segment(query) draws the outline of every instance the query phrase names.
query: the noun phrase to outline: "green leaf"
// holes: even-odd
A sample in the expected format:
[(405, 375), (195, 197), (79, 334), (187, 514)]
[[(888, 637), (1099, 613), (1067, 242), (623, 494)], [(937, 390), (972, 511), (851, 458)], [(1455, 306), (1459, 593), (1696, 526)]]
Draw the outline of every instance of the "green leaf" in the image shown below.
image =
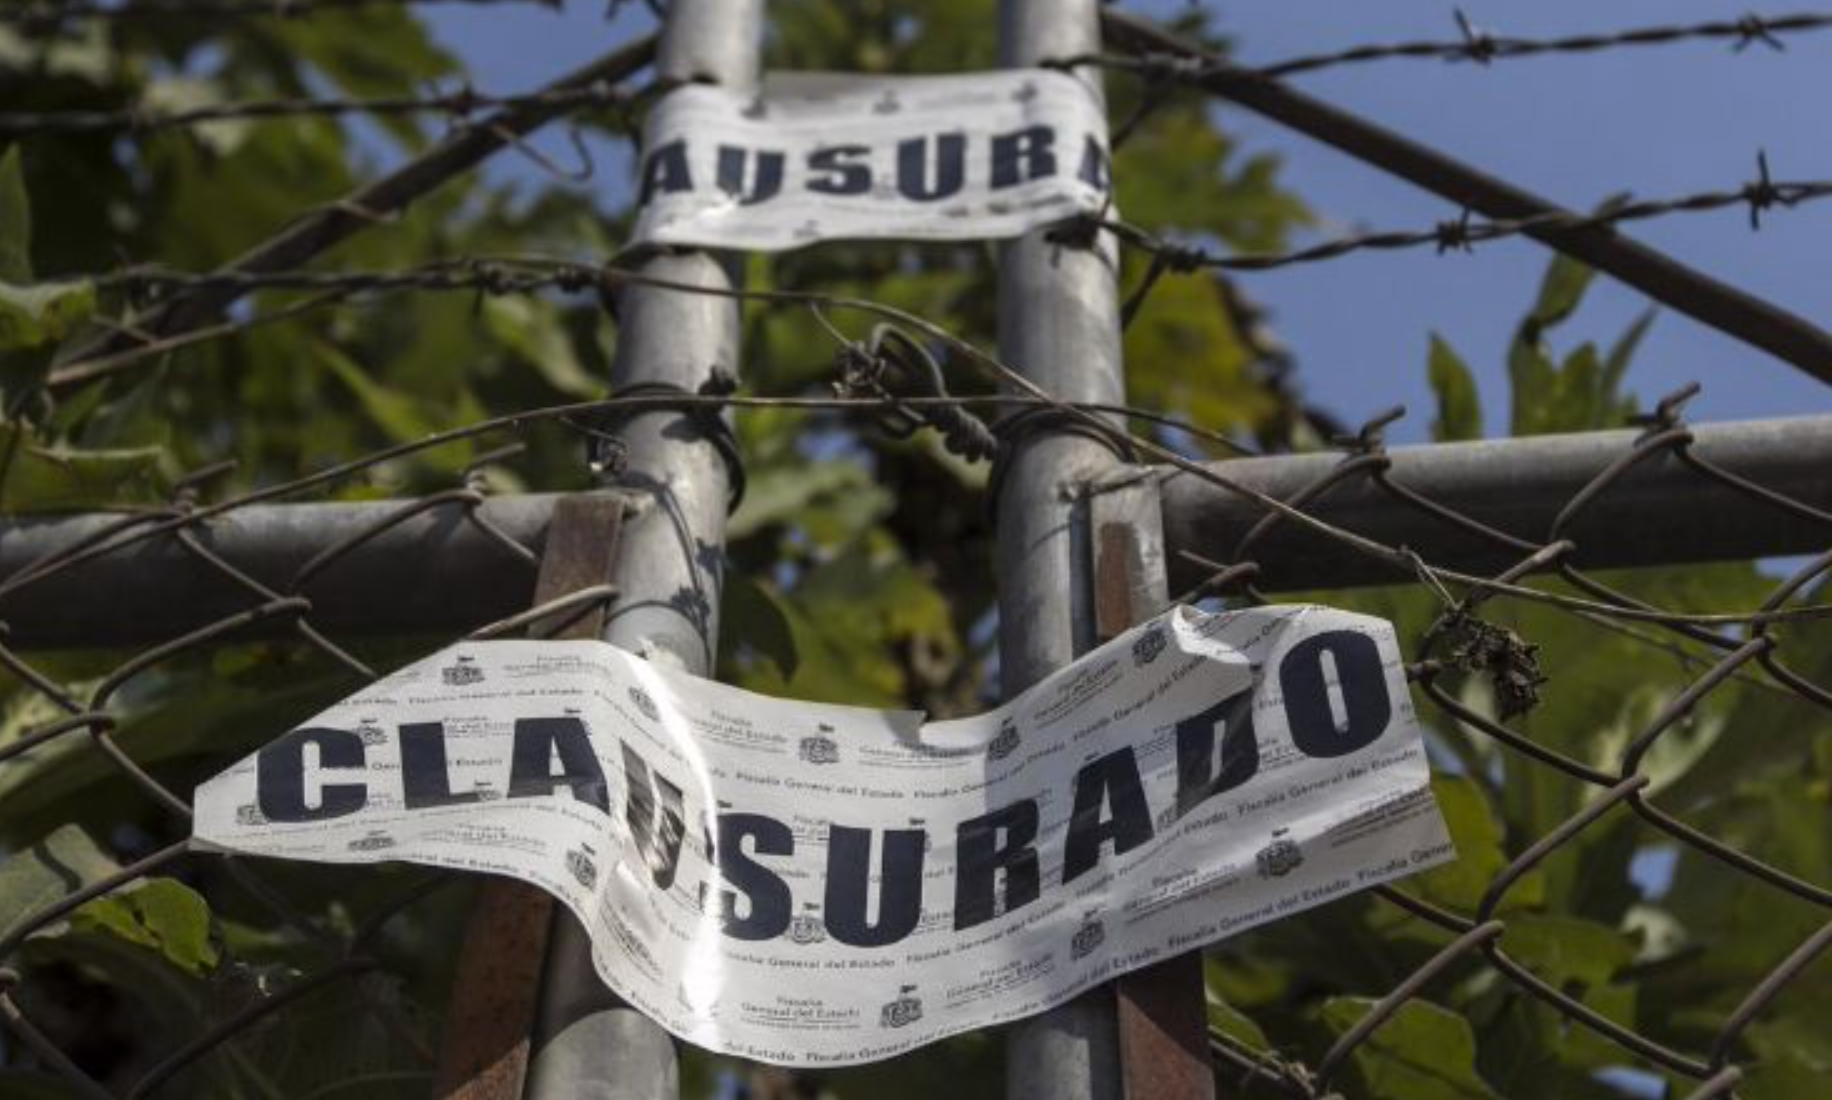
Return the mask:
[(72, 1083), (62, 1078), (34, 1072), (0, 1071), (0, 1095), (12, 1100), (84, 1100), (91, 1095), (80, 1090)]
[(1532, 312), (1522, 328), (1532, 325), (1535, 339), (1543, 330), (1560, 324), (1573, 313), (1582, 299), (1595, 273), (1594, 269), (1561, 253), (1554, 257), (1544, 276)]
[[(141, 95), (141, 109), (150, 115), (171, 114), (222, 105), (233, 98), (217, 81), (193, 76), (175, 76), (150, 82)], [(185, 128), (188, 135), (222, 157), (232, 154), (252, 132), (255, 123), (241, 119), (229, 119), (198, 124)]]
[(1613, 398), (1619, 391), (1621, 382), (1631, 361), (1643, 338), (1657, 316), (1657, 309), (1650, 307), (1639, 315), (1611, 347), (1606, 357), (1603, 371), (1600, 379), (1601, 399)]
[(1463, 358), (1435, 331), (1430, 338), (1428, 370), (1430, 384), (1437, 399), (1438, 411), (1432, 426), (1434, 440), (1447, 441), (1478, 439), (1483, 435), (1480, 401), (1472, 374)]
[(0, 280), (0, 352), (36, 347), (59, 340), (94, 313), (96, 303), (94, 286), (87, 282), (70, 282), (21, 285)]
[[(1435, 1005), (1415, 999), (1404, 1004), (1352, 1052), (1351, 1060), (1363, 1087), (1351, 1095), (1387, 1100), (1496, 1100), (1496, 1095), (1475, 1071), (1476, 1044), (1468, 1020)], [(1332, 997), (1323, 1005), (1322, 1020), (1338, 1035), (1347, 1032), (1373, 1008), (1374, 1000), (1356, 997)]]
[(163, 452), (160, 448), (129, 448), (102, 450), (84, 450), (38, 444), (29, 429), (0, 424), (0, 470), (4, 471), (0, 486), (0, 500), (9, 511), (75, 511), (136, 502), (149, 498), (156, 487), (155, 474)]
[(0, 282), (25, 283), (33, 278), (30, 253), (32, 231), (30, 205), (22, 171), (19, 146), (15, 145), (0, 160)]
[(409, 441), (431, 434), (436, 430), (434, 423), (428, 416), (426, 404), (377, 381), (349, 355), (327, 343), (320, 342), (314, 345), (319, 358), (350, 391), (375, 423), (394, 441)]
[(118, 864), (97, 846), (82, 829), (74, 825), (65, 825), (0, 862), (0, 939), (10, 935), (27, 920), (47, 907), (118, 870)]
[[(1458, 855), (1454, 861), (1429, 870), (1411, 880), (1421, 898), (1461, 913), (1475, 910), (1489, 884), (1510, 861), (1498, 815), (1480, 786), (1469, 777), (1438, 775), (1432, 779), (1432, 789)], [(1504, 910), (1539, 902), (1542, 881), (1531, 874), (1518, 882), (1505, 898)]]
[[(31, 964), (61, 963), (77, 968), (90, 980), (108, 985), (139, 1005), (153, 1030), (146, 1039), (154, 1050), (194, 1037), (211, 1023), (219, 954), (213, 942), (211, 917), (202, 897), (171, 879), (149, 879), (132, 888), (86, 904), (67, 919), (27, 940), (25, 958)], [(183, 1077), (194, 1089), (177, 1088), (180, 1095), (277, 1097), (282, 1094), (269, 1083), (260, 1069), (242, 1056), (234, 1044), (225, 1044)]]
[[(306, 666), (287, 661), (270, 650), (257, 649), (258, 660), (244, 671), (170, 664), (145, 685), (148, 695), (140, 705), (117, 713), (123, 722), (114, 735), (118, 744), (142, 766), (152, 769), (188, 769), (191, 776), (213, 774), (225, 760), (252, 751), (296, 722), (331, 704), (348, 691), (346, 675), (327, 665)], [(105, 805), (128, 786), (117, 769), (86, 738), (66, 736), (38, 746), (0, 767), (0, 827), (49, 829), (70, 816), (68, 806)], [(143, 796), (128, 794), (129, 805)]]
[(533, 367), (559, 392), (577, 397), (596, 398), (603, 395), (606, 386), (585, 369), (579, 358), (556, 305), (546, 300), (528, 296), (504, 296), (487, 298), (481, 311), (486, 329), (524, 362)]
[[(1124, 336), (1124, 355), (1130, 367), (1126, 381), (1129, 400), (1145, 408), (1182, 416), (1204, 427), (1223, 431), (1260, 426), (1276, 412), (1277, 405), (1253, 372), (1253, 357), (1236, 328), (1227, 304), (1225, 284), (1212, 276), (1171, 276), (1160, 279)], [(1131, 279), (1143, 278), (1143, 270), (1134, 270)]]
[[(1614, 928), (1578, 918), (1551, 914), (1519, 914), (1511, 916), (1500, 946), (1515, 960), (1554, 988), (1605, 1017), (1635, 1029), (1644, 1022), (1637, 1017), (1636, 987), (1616, 979), (1637, 954), (1634, 938)], [(1586, 1027), (1573, 1026), (1558, 1011), (1536, 1002), (1509, 1010), (1508, 1029), (1516, 1040), (1553, 1058), (1573, 1073), (1582, 1074), (1621, 1062), (1621, 1048)]]
[(728, 523), (727, 535), (734, 540), (748, 537), (769, 526), (784, 524), (801, 517), (804, 512), (818, 501), (851, 495), (882, 496), (882, 490), (875, 485), (868, 472), (854, 461), (787, 462), (751, 472), (744, 501)]
[(773, 662), (783, 679), (791, 679), (795, 676), (799, 661), (793, 632), (787, 614), (769, 586), (754, 579), (745, 571), (733, 570), (725, 575), (722, 597), (720, 637), (721, 648), (745, 646)]
[(1205, 981), (1205, 1013), (1209, 1027), (1227, 1035), (1245, 1045), (1257, 1050), (1268, 1050), (1271, 1044), (1261, 1027), (1252, 1019), (1228, 1002), (1220, 991), (1223, 976), (1221, 971), (1224, 964), (1217, 956), (1204, 956), (1203, 965)]
[[(436, 44), (428, 26), (409, 12), (382, 8), (361, 8), (322, 13), (324, 18), (278, 21), (267, 26), (278, 48), (310, 65), (317, 76), (354, 96), (385, 96), (414, 92), (458, 71), (454, 58)], [(422, 145), (422, 124), (410, 117), (383, 115), (374, 122), (410, 149)]]
[(202, 897), (188, 887), (172, 879), (154, 877), (133, 888), (93, 900), (75, 911), (68, 920), (71, 934), (105, 934), (158, 953), (169, 964), (185, 974), (202, 976), (214, 968), (219, 958), (212, 934), (210, 909)]

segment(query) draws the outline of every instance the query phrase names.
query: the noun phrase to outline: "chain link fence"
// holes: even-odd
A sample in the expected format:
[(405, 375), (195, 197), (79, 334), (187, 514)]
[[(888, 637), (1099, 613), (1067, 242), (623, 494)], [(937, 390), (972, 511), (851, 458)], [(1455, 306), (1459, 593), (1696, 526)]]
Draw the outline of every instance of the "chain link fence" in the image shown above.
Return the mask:
[[(1832, 707), (1832, 690), (1803, 669), (1832, 552), (1793, 561), (1761, 600), (1734, 607), (1661, 606), (1587, 565), (1623, 499), (1651, 469), (1713, 492), (1754, 535), (1784, 530), (1760, 557), (1832, 545), (1832, 494), (1778, 489), (1715, 457), (1681, 415), (1690, 390), (1664, 400), (1561, 501), (1505, 515), (1439, 499), (1396, 472), (1380, 417), (1340, 441), (1326, 471), (1274, 495), (1166, 441), (1226, 438), (1143, 409), (1062, 404), (980, 349), (919, 317), (885, 306), (789, 290), (733, 293), (763, 307), (811, 311), (836, 341), (833, 398), (651, 392), (520, 412), (351, 460), (294, 480), (213, 502), (219, 467), (180, 480), (169, 502), (39, 530), (17, 523), (9, 534), (39, 549), (0, 578), (0, 662), (11, 675), (13, 710), (43, 714), (0, 747), (0, 777), (53, 755), (82, 756), (167, 820), (167, 836), (188, 834), (189, 801), (175, 768), (143, 761), (147, 748), (119, 737), (151, 700), (190, 681), (168, 675), (250, 637), (282, 639), (299, 669), (347, 694), (396, 663), (453, 641), (450, 619), (490, 611), (493, 622), (467, 622), (462, 638), (553, 632), (617, 600), (606, 583), (529, 606), (550, 508), (523, 510), (505, 527), (482, 471), (509, 460), (527, 432), (562, 432), (616, 492), (618, 418), (634, 412), (813, 408), (871, 417), (892, 435), (937, 430), (961, 457), (984, 462), (1045, 421), (1105, 440), (1160, 485), (1184, 478), (1237, 501), (1249, 519), (1229, 542), (1168, 543), (1187, 601), (1257, 602), (1295, 586), (1268, 548), (1294, 536), (1319, 544), (1427, 608), (1407, 666), (1448, 766), (1530, 771), (1580, 792), (1579, 807), (1536, 836), (1514, 836), (1460, 909), (1400, 886), (1375, 888), (1396, 918), (1433, 929), (1432, 949), (1312, 1058), (1216, 1025), (1210, 1047), (1224, 1095), (1344, 1096), (1352, 1067), (1411, 1006), (1454, 983), (1499, 982), (1620, 1051), (1622, 1062), (1682, 1083), (1686, 1100), (1731, 1096), (1751, 1069), (1747, 1031), (1832, 945), (1832, 889), (1664, 810), (1651, 760), (1718, 692), (1758, 689), (1821, 711)], [(231, 1057), (272, 1019), (345, 982), (356, 1007), (430, 1062), (432, 1038), (364, 977), (394, 919), (451, 879), (417, 871), (361, 913), (337, 921), (270, 882), (257, 864), (147, 838), (119, 836), (112, 852), (47, 847), (28, 853), (54, 884), (0, 934), (0, 1015), (12, 1037), (3, 1061), (49, 1071), (82, 1095), (137, 1097), (195, 1092), (211, 1059)], [(608, 294), (631, 284), (695, 293), (618, 267), (544, 256), (472, 257), (390, 272), (303, 270), (311, 258), (551, 118), (582, 108), (626, 108), (646, 95), (616, 85), (647, 62), (646, 42), (530, 96), (487, 97), (466, 90), (415, 99), (263, 101), (155, 117), (136, 110), (44, 116), (0, 112), (0, 136), (60, 130), (152, 129), (303, 114), (428, 112), (455, 120), (447, 140), (400, 171), (303, 219), (223, 272), (181, 273), (134, 265), (95, 282), (136, 296), (142, 308), (50, 371), (47, 386), (75, 388), (189, 344), (236, 334), (270, 317), (220, 318), (227, 304), (262, 288), (308, 291), (287, 317), (385, 293)], [(1650, 1026), (1540, 972), (1509, 940), (1523, 883), (1626, 814), (1655, 838), (1731, 869), (1747, 889), (1809, 907), (1826, 922), (1779, 956), (1730, 1009), (1684, 1027)], [(280, 980), (248, 983), (212, 1006), (201, 1030), (151, 1063), (120, 1069), (78, 1043), (83, 1022), (29, 964), (33, 938), (112, 900), (131, 922), (148, 883), (174, 879), (237, 895), (301, 944), (299, 962)], [(1832, 183), (1773, 181), (1764, 158), (1755, 181), (1730, 190), (1618, 206), (1587, 215), (1461, 197), (1489, 220), (1354, 237), (1283, 255), (1223, 256), (1103, 217), (1064, 230), (1065, 241), (1104, 230), (1153, 256), (1124, 313), (1130, 320), (1162, 276), (1204, 267), (1251, 271), (1393, 247), (1465, 248), (1501, 236), (1528, 234), (1622, 275), (1657, 297), (1819, 373), (1827, 364), (1824, 334), (1734, 293), (1716, 294), (1672, 263), (1645, 264), (1612, 229), (1631, 220), (1737, 207), (1759, 213), (1832, 195)], [(1802, 13), (1537, 41), (1494, 36), (1465, 25), (1458, 41), (1369, 46), (1242, 71), (1192, 53), (1164, 53), (1161, 33), (1115, 16), (1115, 41), (1155, 47), (1090, 60), (1138, 75), (1158, 95), (1175, 86), (1260, 95), (1291, 74), (1391, 57), (1472, 61), (1708, 39), (1749, 47), (1832, 25), (1832, 16)], [(1505, 624), (1511, 608), (1531, 608), (1671, 656), (1686, 676), (1599, 761), (1554, 747), (1519, 724), (1565, 687), (1545, 674), (1537, 641)], [(276, 574), (272, 558), (218, 539), (239, 517), (351, 486), (372, 468), (431, 448), (484, 447), (449, 489), (349, 510)], [(149, 560), (185, 562), (185, 585), (158, 596), (160, 637), (77, 678), (52, 671), (34, 649), (57, 635), (58, 592), (117, 583)], [(487, 598), (389, 623), (387, 586), (369, 579), (409, 527), (420, 547), (458, 548)], [(325, 592), (364, 592), (364, 632), (398, 636), (369, 653), (324, 620)], [(48, 33), (70, 19), (168, 11), (177, 1), (121, 9), (31, 6), (7, 19)], [(190, 14), (299, 15), (329, 3), (193, 3)], [(935, 356), (942, 355), (1009, 396), (950, 395)], [(1376, 538), (1332, 508), (1353, 494), (1373, 494), (1385, 514)], [(1678, 526), (1671, 544), (1638, 564), (1709, 558)], [(118, 634), (63, 635), (112, 653), (145, 632), (126, 621)], [(829, 320), (865, 314), (880, 326), (854, 341)], [(283, 732), (290, 715), (261, 712), (254, 741)], [(1447, 446), (1413, 452), (1413, 470), (1453, 460)], [(1326, 571), (1302, 578), (1314, 590), (1351, 583)], [(1149, 123), (1150, 99), (1116, 134)], [(137, 583), (154, 592), (168, 580), (149, 571)], [(1167, 513), (1167, 531), (1201, 528)], [(225, 746), (202, 774), (235, 758)], [(1488, 747), (1458, 758), (1450, 744)], [(1470, 564), (1506, 558), (1498, 572)]]

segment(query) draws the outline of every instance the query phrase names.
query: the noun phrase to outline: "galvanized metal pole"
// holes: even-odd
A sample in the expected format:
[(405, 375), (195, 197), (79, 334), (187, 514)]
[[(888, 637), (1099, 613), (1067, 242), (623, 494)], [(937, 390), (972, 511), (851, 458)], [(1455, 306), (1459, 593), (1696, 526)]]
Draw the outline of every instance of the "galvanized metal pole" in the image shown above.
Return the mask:
[[(1006, 696), (1014, 695), (1087, 649), (1095, 642), (1092, 567), (1083, 487), (1118, 461), (1104, 443), (1045, 421), (1013, 440), (997, 504), (1001, 682)], [(1124, 403), (1115, 253), (1106, 237), (1091, 246), (1054, 242), (1037, 230), (1001, 248), (999, 278), (999, 345), (1002, 358), (1048, 392), (1067, 401)], [(1012, 1027), (1008, 1038), (1007, 1093), (1014, 1097), (1050, 1097), (1062, 1100), (1119, 1100), (1118, 1038), (1112, 994), (1106, 987)], [(1014, 67), (1097, 53), (1100, 47), (1097, 0), (1000, 0), (1000, 63)], [(1099, 79), (1083, 71), (1097, 89)]]
[[(725, 458), (699, 422), (684, 413), (660, 411), (634, 415), (615, 429), (628, 448), (620, 484), (639, 498), (626, 520), (613, 579), (622, 593), (606, 627), (605, 639), (637, 653), (699, 675), (711, 674), (717, 650), (717, 625), (730, 477)], [(653, 1100), (678, 1094), (678, 1069), (673, 1041), (662, 1029), (607, 991), (591, 967), (589, 945), (575, 920), (561, 916), (551, 945), (529, 1095), (537, 1100)], [(737, 378), (740, 324), (737, 304), (729, 299), (647, 287), (629, 287), (618, 302), (619, 336), (611, 374), (614, 392), (637, 386), (671, 386), (695, 393), (719, 372)], [(656, 64), (657, 78), (669, 83), (706, 82), (747, 90), (758, 84), (763, 0), (672, 0)], [(700, 251), (655, 255), (641, 264), (643, 274), (720, 290), (736, 283), (727, 261)]]

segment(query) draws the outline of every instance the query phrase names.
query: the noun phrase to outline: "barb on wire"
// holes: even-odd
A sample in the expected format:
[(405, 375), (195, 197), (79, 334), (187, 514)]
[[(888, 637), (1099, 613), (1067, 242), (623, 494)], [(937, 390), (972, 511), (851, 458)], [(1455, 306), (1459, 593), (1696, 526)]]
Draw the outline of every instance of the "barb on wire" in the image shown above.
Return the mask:
[(314, 118), (337, 118), (354, 115), (387, 116), (442, 115), (458, 126), (470, 125), (479, 112), (532, 109), (553, 112), (628, 107), (639, 94), (608, 82), (596, 81), (575, 87), (553, 87), (520, 94), (490, 94), (466, 86), (447, 92), (399, 96), (290, 98), (222, 103), (169, 111), (145, 104), (116, 109), (36, 111), (0, 111), (0, 138), (119, 131), (140, 135), (231, 121), (252, 122)]
[[(100, 687), (77, 693), (29, 665), (0, 631), (0, 665), (63, 712), (57, 721), (0, 750), (0, 763), (58, 738), (85, 736), (110, 766), (176, 820), (184, 807), (112, 737), (126, 687), (171, 661), (261, 621), (284, 623), (313, 651), (367, 677), (373, 673), (314, 627), (313, 587), (331, 570), (353, 568), (357, 549), (416, 514), (440, 508), (482, 524), (480, 466), (508, 456), (494, 449), (472, 458), (459, 487), (407, 501), (313, 556), (283, 584), (263, 584), (210, 550), (196, 534), (212, 516), (325, 487), (409, 454), (547, 421), (589, 427), (638, 412), (798, 407), (856, 412), (884, 419), (893, 433), (933, 425), (969, 447), (982, 445), (967, 409), (1011, 407), (1068, 422), (1253, 502), (1270, 517), (1235, 548), (1238, 559), (1274, 525), (1298, 526), (1398, 570), (1438, 597), (1448, 613), (1419, 646), (1408, 672), (1453, 728), (1494, 743), (1513, 766), (1547, 767), (1595, 795), (1516, 854), (1486, 884), (1472, 913), (1450, 912), (1391, 890), (1382, 894), (1405, 914), (1452, 938), (1402, 975), (1314, 1066), (1213, 1035), (1213, 1055), (1245, 1079), (1297, 1097), (1330, 1097), (1332, 1081), (1414, 1001), (1471, 968), (1636, 1058), (1701, 1083), (1701, 1095), (1739, 1078), (1740, 1037), (1770, 1003), (1832, 945), (1832, 925), (1794, 946), (1692, 1052), (1595, 1010), (1580, 994), (1548, 981), (1510, 951), (1510, 891), (1601, 820), (1630, 814), (1667, 840), (1809, 905), (1832, 911), (1832, 890), (1740, 850), (1662, 808), (1641, 762), (1713, 692), (1747, 675), (1813, 703), (1815, 687), (1777, 663), (1788, 644), (1768, 624), (1832, 616), (1832, 607), (1794, 603), (1810, 581), (1832, 569), (1832, 554), (1807, 565), (1755, 608), (1693, 613), (1637, 603), (1570, 568), (1574, 517), (1603, 507), (1638, 463), (1674, 457), (1699, 476), (1810, 520), (1832, 524), (1824, 512), (1687, 456), (1693, 440), (1681, 416), (1690, 389), (1663, 398), (1627, 451), (1572, 494), (1539, 540), (1506, 534), (1434, 502), (1393, 473), (1384, 435), (1401, 410), (1388, 410), (1335, 440), (1343, 460), (1296, 494), (1274, 499), (1109, 418), (1111, 412), (1182, 429), (1188, 425), (1141, 410), (1066, 403), (1030, 384), (994, 356), (925, 318), (880, 303), (805, 291), (718, 291), (559, 258), (522, 256), (451, 261), (403, 271), (220, 273), (196, 275), (132, 268), (104, 279), (112, 289), (158, 295), (204, 289), (301, 291), (346, 300), (373, 292), (464, 289), (477, 293), (586, 292), (627, 283), (789, 307), (862, 313), (879, 322), (864, 342), (827, 326), (839, 350), (840, 392), (827, 397), (631, 391), (611, 399), (528, 410), (444, 431), (210, 505), (201, 501), (216, 466), (181, 481), (166, 508), (124, 522), (0, 581), (0, 599), (152, 540), (173, 539), (244, 600), (239, 610), (139, 653), (103, 677)], [(1714, 649), (1685, 666), (1690, 682), (1652, 718), (1638, 723), (1613, 760), (1597, 764), (1567, 757), (1506, 725), (1544, 686), (1532, 645), (1518, 635), (1472, 617), (1478, 603), (1528, 600), (1594, 621), (1648, 623)], [(1506, 549), (1518, 559), (1495, 576), (1461, 572), (1330, 523), (1312, 505), (1357, 481), (1370, 483), (1394, 503)], [(296, 983), (203, 1029), (142, 1082), (141, 1091), (228, 1041), (308, 987)], [(91, 1085), (10, 995), (20, 976), (8, 970), (0, 981), (0, 1018), (51, 1066)], [(1491, 675), (1502, 697), (1496, 714), (1479, 712), (1449, 693), (1437, 677), (1452, 667)], [(550, 619), (615, 597), (603, 586), (574, 593), (495, 626), (512, 630), (532, 618)], [(941, 364), (964, 365), (1015, 393), (949, 394)], [(128, 887), (182, 851), (111, 878), (89, 897)], [(66, 900), (30, 915), (9, 946), (72, 907)], [(1526, 580), (1551, 568), (1585, 595), (1532, 587)], [(332, 981), (348, 963), (346, 951), (297, 981)], [(1238, 560), (1213, 566), (1252, 586), (1256, 563)], [(515, 544), (503, 549), (525, 568), (533, 551)]]
[[(1832, 333), (1805, 317), (1723, 281), (1639, 241), (1598, 228), (1564, 228), (1561, 222), (1583, 220), (1546, 198), (1424, 144), (1272, 79), (1237, 79), (1215, 73), (1181, 78), (1206, 94), (1222, 98), (1466, 208), (1501, 222), (1541, 217), (1551, 221), (1527, 233), (1541, 243), (1616, 278), (1681, 313), (1768, 353), (1820, 380), (1832, 383)], [(1222, 61), (1212, 52), (1183, 41), (1162, 27), (1104, 8), (1101, 17), (1104, 41), (1133, 55), (1174, 56), (1189, 73)]]
[[(1699, 192), (1670, 198), (1613, 202), (1591, 215), (1551, 213), (1522, 218), (1474, 220), (1468, 210), (1429, 229), (1381, 231), (1356, 234), (1288, 252), (1224, 254), (1163, 239), (1135, 225), (1105, 217), (1093, 222), (1126, 243), (1166, 259), (1163, 266), (1176, 272), (1207, 268), (1238, 272), (1262, 271), (1331, 260), (1362, 252), (1433, 248), (1440, 254), (1453, 251), (1470, 252), (1475, 244), (1551, 230), (1580, 230), (1606, 228), (1682, 214), (1709, 212), (1738, 207), (1747, 208), (1752, 229), (1760, 229), (1760, 213), (1777, 207), (1788, 208), (1832, 197), (1832, 180), (1776, 181), (1771, 178), (1766, 153), (1759, 153), (1757, 178), (1732, 189)], [(1153, 276), (1148, 276), (1144, 289), (1149, 289)]]
[(1637, 27), (1613, 32), (1582, 33), (1540, 38), (1499, 35), (1475, 26), (1460, 9), (1453, 12), (1459, 34), (1457, 38), (1357, 45), (1339, 50), (1298, 56), (1267, 63), (1247, 65), (1221, 61), (1192, 63), (1189, 58), (1163, 55), (1131, 56), (1098, 55), (1073, 58), (1064, 64), (1075, 65), (1093, 63), (1158, 79), (1184, 80), (1211, 77), (1250, 79), (1278, 79), (1346, 66), (1400, 59), (1417, 59), (1488, 64), (1494, 61), (1562, 54), (1589, 54), (1625, 48), (1658, 46), (1698, 41), (1728, 41), (1738, 53), (1757, 43), (1779, 51), (1785, 48), (1783, 38), (1832, 28), (1832, 12), (1805, 12), (1768, 16), (1750, 14), (1731, 19)]
[[(296, 272), (258, 273), (218, 272), (194, 275), (118, 274), (112, 279), (189, 287), (219, 284), (240, 288), (463, 288), (502, 292), (550, 287), (579, 291), (589, 286), (637, 285), (758, 303), (861, 311), (929, 338), (957, 353), (959, 361), (1023, 398), (949, 398), (946, 402), (1030, 403), (1144, 458), (1154, 459), (1263, 507), (1274, 516), (1336, 541), (1348, 549), (1403, 570), (1414, 567), (1405, 551), (1327, 523), (1288, 503), (1241, 484), (1167, 446), (1115, 426), (1103, 418), (1103, 408), (1057, 400), (989, 352), (916, 314), (877, 301), (805, 291), (713, 289), (611, 267), (594, 267), (574, 261), (536, 256), (513, 256), (480, 262), (474, 258), (395, 272)], [(1541, 590), (1433, 567), (1438, 580), (1478, 585), (1527, 599), (1633, 621), (1680, 622), (1702, 625), (1810, 619), (1832, 614), (1832, 607), (1761, 609), (1743, 613), (1680, 616)], [(553, 419), (620, 407), (616, 398), (520, 413), (389, 448), (376, 454), (397, 457), (499, 427), (535, 419)], [(819, 403), (797, 398), (749, 398), (715, 394), (639, 395), (659, 407), (775, 405)], [(1149, 411), (1120, 408), (1123, 414), (1150, 419)], [(900, 399), (913, 406), (922, 398)], [(836, 408), (846, 402), (830, 398)]]

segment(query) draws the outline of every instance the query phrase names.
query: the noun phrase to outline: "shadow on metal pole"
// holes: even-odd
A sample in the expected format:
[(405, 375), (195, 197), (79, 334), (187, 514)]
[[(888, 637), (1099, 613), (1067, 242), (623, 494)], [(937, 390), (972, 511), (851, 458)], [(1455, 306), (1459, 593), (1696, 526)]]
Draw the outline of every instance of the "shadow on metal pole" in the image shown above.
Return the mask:
[[(635, 497), (623, 529), (617, 565), (611, 578), (622, 594), (606, 626), (605, 639), (647, 658), (702, 676), (713, 673), (729, 491), (733, 473), (705, 425), (687, 413), (671, 410), (634, 414), (616, 424), (613, 432), (627, 446), (617, 484)], [(662, 1028), (616, 998), (595, 975), (585, 933), (569, 914), (557, 914), (550, 947), (528, 1095), (539, 1100), (664, 1100), (678, 1095), (678, 1067), (673, 1040)], [(612, 367), (613, 393), (638, 387), (700, 392), (708, 383), (735, 380), (739, 359), (739, 313), (735, 300), (634, 285), (622, 291), (616, 304), (620, 331)], [(758, 78), (762, 0), (672, 0), (655, 67), (663, 83), (709, 82), (737, 88), (754, 88)], [(702, 251), (660, 252), (640, 262), (643, 275), (722, 290), (736, 283), (726, 261)]]

